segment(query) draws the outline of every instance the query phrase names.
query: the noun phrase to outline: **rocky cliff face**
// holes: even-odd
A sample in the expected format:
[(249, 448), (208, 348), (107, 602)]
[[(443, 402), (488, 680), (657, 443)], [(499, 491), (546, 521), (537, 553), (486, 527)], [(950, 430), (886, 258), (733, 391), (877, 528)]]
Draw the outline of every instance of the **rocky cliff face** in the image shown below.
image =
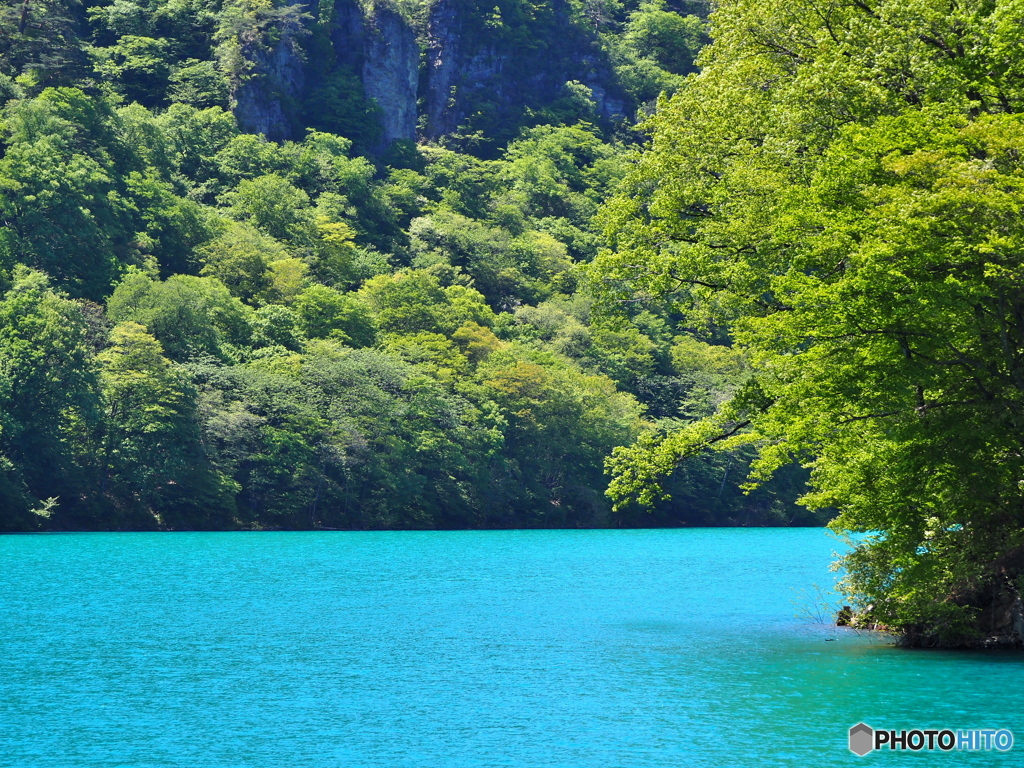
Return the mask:
[(510, 28), (500, 23), (482, 24), (480, 15), (462, 0), (439, 0), (430, 13), (427, 31), (426, 69), (421, 95), (426, 118), (424, 138), (436, 139), (454, 132), (476, 114), (490, 112), (493, 124), (515, 126), (525, 109), (540, 109), (564, 97), (566, 82), (577, 81), (591, 89), (599, 118), (607, 120), (621, 119), (626, 113), (626, 102), (616, 86), (610, 64), (604, 59), (594, 36), (572, 23), (566, 0), (552, 0), (530, 34), (523, 36), (524, 28)]
[(426, 61), (424, 104), (426, 116), (426, 137), (433, 139), (455, 130), (458, 124), (457, 95), (458, 83), (470, 78), (479, 83), (481, 73), (491, 76), (496, 73), (498, 67), (485, 65), (486, 55), (477, 54), (478, 72), (460, 74), (460, 70), (466, 65), (465, 56), (460, 47), (463, 20), (453, 3), (439, 2), (430, 15), (428, 34), (429, 44)]
[(364, 58), (361, 70), (362, 80), (366, 96), (375, 101), (381, 110), (382, 126), (382, 145), (385, 149), (396, 139), (412, 139), (416, 138), (417, 114), (417, 91), (420, 54), (415, 32), (399, 13), (389, 8), (383, 7), (376, 10), (367, 21), (363, 45)]
[(565, 96), (566, 81), (578, 81), (591, 88), (598, 119), (621, 120), (629, 107), (593, 37), (571, 23), (566, 0), (550, 0), (532, 26), (513, 27), (484, 18), (484, 14), (467, 0), (438, 0), (418, 32), (400, 13), (383, 3), (364, 8), (357, 0), (336, 0), (329, 29), (331, 62), (304, 59), (299, 40), (314, 26), (310, 15), (305, 30), (284, 30), (273, 44), (249, 50), (253, 76), (234, 91), (235, 111), (243, 130), (263, 133), (273, 139), (296, 138), (297, 108), (310, 84), (331, 68), (344, 67), (358, 75), (366, 97), (377, 103), (381, 124), (379, 147), (382, 151), (396, 139), (436, 139), (464, 129), (503, 127), (513, 136), (526, 110), (537, 110)]
[[(234, 113), (243, 131), (263, 134), (276, 141), (293, 138), (297, 99), (304, 90), (306, 82), (305, 63), (301, 41), (308, 33), (308, 27), (301, 25), (302, 17), (296, 16), (295, 23), (285, 24), (278, 31), (277, 40), (272, 46), (265, 46), (261, 35), (242, 36), (241, 55), (252, 64), (251, 70), (233, 90), (232, 97)], [(295, 0), (289, 4), (302, 14), (308, 12), (308, 7), (304, 0)]]

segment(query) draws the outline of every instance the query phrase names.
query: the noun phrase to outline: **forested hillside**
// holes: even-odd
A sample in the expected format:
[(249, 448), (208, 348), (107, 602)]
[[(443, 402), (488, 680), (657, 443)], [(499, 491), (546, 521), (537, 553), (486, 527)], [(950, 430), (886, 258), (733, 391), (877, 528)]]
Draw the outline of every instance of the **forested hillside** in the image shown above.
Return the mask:
[(603, 463), (612, 450), (663, 424), (680, 424), (711, 412), (748, 376), (747, 362), (718, 330), (688, 323), (671, 307), (628, 303), (613, 313), (596, 306), (584, 270), (604, 242), (594, 216), (634, 163), (635, 113), (681, 85), (707, 35), (703, 9), (652, 3), (503, 3), (484, 9), (470, 3), (277, 5), (255, 0), (85, 3), (17, 0), (0, 11), (0, 529), (492, 527), (791, 523), (817, 520), (792, 505), (805, 477), (796, 469), (749, 497), (739, 489), (751, 454), (745, 449), (711, 457), (674, 479), (675, 498), (652, 511), (609, 509)]

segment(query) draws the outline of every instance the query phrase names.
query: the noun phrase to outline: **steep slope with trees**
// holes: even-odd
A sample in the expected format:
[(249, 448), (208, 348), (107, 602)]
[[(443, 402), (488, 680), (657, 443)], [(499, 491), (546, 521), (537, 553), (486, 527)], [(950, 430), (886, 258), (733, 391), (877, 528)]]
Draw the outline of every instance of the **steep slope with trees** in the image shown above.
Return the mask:
[[(649, 514), (639, 508), (610, 510), (603, 459), (644, 432), (705, 414), (744, 379), (747, 361), (668, 310), (635, 311), (628, 320), (599, 310), (580, 279), (602, 242), (595, 216), (632, 165), (630, 119), (635, 107), (679, 86), (704, 38), (704, 22), (688, 8), (659, 4), (360, 5), (338, 2), (319, 6), (248, 2), (99, 2), (81, 6), (48, 1), (0, 5), (0, 406), (0, 529), (383, 528), (812, 523), (819, 520), (792, 507), (800, 472), (748, 497), (738, 488), (751, 456), (742, 449), (705, 464), (678, 481), (678, 500)], [(453, 60), (458, 64), (434, 123), (430, 85)], [(457, 78), (484, 72), (475, 89)], [(614, 120), (604, 108), (618, 98)]]

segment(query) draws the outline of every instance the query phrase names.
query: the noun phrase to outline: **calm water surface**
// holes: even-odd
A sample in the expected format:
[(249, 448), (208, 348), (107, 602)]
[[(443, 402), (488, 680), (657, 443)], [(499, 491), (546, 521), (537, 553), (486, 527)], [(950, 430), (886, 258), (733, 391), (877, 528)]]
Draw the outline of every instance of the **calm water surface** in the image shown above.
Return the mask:
[[(816, 529), (697, 529), (691, 530), (470, 532), (85, 534), (0, 537), (0, 767), (34, 768), (93, 766), (212, 768), (563, 766), (568, 768), (656, 766), (814, 766), (884, 764), (1024, 766), (1024, 659), (1014, 654), (963, 654), (898, 651), (877, 638), (838, 631), (796, 616), (801, 593), (833, 582), (828, 567), (836, 542)], [(1019, 745), (1006, 754), (878, 753), (859, 759), (846, 750), (846, 730), (861, 719), (877, 727), (1006, 727), (1015, 731)]]

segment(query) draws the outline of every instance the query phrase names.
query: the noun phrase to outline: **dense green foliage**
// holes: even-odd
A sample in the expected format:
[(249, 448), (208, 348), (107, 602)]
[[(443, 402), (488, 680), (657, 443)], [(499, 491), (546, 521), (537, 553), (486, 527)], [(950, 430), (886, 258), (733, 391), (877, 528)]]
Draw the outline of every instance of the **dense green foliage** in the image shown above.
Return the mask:
[[(673, 311), (635, 309), (628, 318), (597, 312), (579, 277), (602, 243), (595, 216), (634, 162), (628, 148), (600, 125), (556, 100), (499, 127), (480, 122), (481, 153), (456, 152), (457, 135), (435, 145), (397, 144), (381, 156), (357, 154), (373, 144), (375, 112), (350, 72), (325, 70), (297, 141), (276, 142), (240, 131), (233, 111), (236, 88), (252, 75), (255, 58), (291, 34), (315, 57), (324, 32), (297, 7), (253, 2), (126, 2), (67, 6), (55, 3), (5, 4), (0, 42), (0, 529), (166, 528), (463, 527), (815, 523), (791, 505), (805, 478), (799, 471), (748, 497), (738, 488), (753, 454), (740, 448), (676, 479), (677, 500), (648, 513), (637, 507), (612, 513), (602, 464), (613, 448), (707, 414), (746, 377), (747, 361), (705, 334), (700, 341)], [(679, 86), (703, 40), (703, 22), (658, 3), (640, 5), (573, 5), (571, 12), (623, 75), (635, 79), (638, 103)], [(523, 45), (552, 8), (512, 3), (478, 19), (510, 46)], [(401, 10), (411, 18), (430, 9), (416, 4)]]
[(813, 471), (808, 506), (839, 508), (835, 530), (859, 535), (845, 560), (846, 588), (863, 618), (907, 632), (911, 642), (958, 644), (1003, 626), (1021, 592), (1024, 569), (1024, 422), (1024, 296), (1021, 292), (1024, 190), (1021, 49), (1024, 6), (1012, 0), (952, 4), (925, 0), (836, 3), (825, 7), (730, 0), (712, 15), (714, 43), (703, 53), (703, 69), (652, 119), (653, 145), (608, 209), (606, 223), (616, 248), (600, 257), (593, 283), (608, 299), (625, 295), (666, 302), (691, 319), (732, 335), (752, 368), (741, 387), (708, 418), (679, 430), (649, 434), (611, 459), (614, 497), (651, 502), (667, 489), (661, 480), (707, 447), (756, 446), (755, 481), (796, 458)]

